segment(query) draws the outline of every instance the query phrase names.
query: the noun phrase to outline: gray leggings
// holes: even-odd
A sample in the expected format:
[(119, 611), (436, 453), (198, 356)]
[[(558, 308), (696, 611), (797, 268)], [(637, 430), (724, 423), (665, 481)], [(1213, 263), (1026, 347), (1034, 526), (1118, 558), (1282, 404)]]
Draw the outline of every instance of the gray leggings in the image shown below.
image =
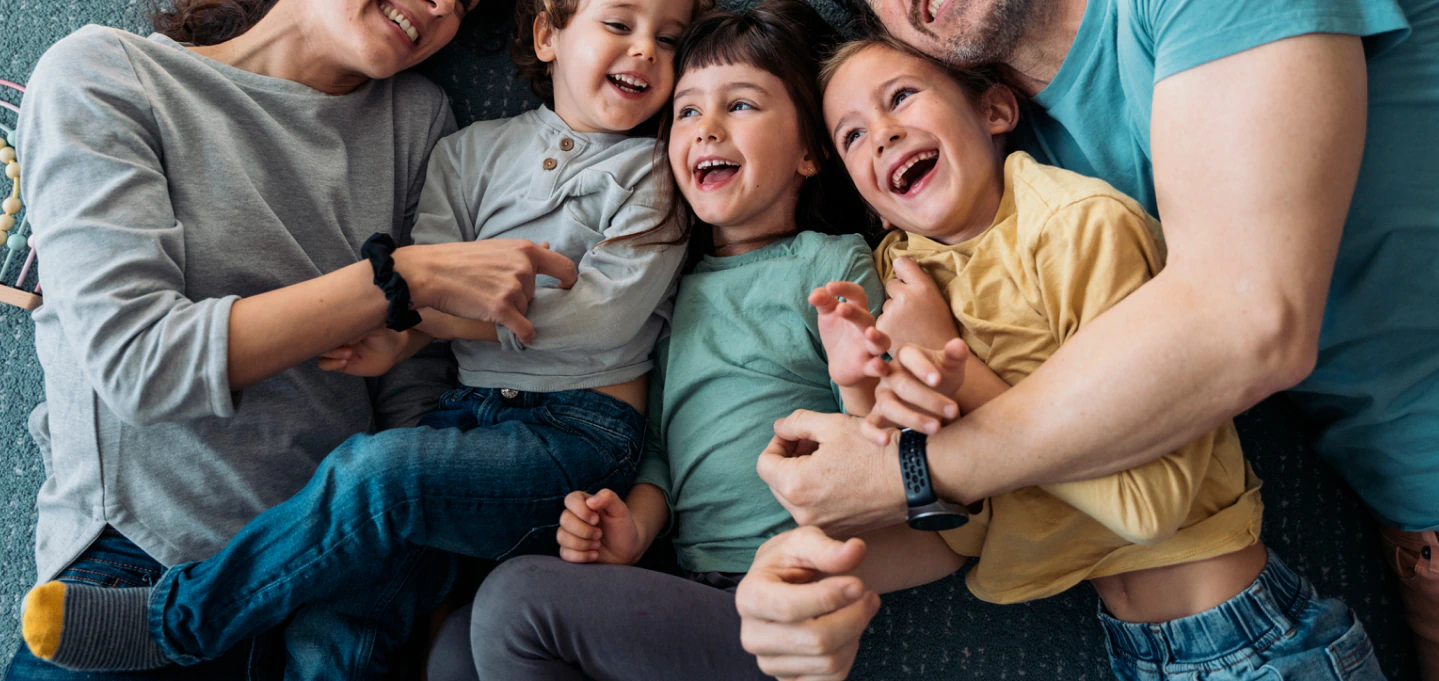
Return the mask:
[(473, 603), (447, 620), (433, 646), (428, 671), (429, 681), (488, 681), (561, 680), (630, 681), (638, 679), (732, 680), (769, 680), (740, 645), (740, 620), (735, 608), (732, 584), (710, 575), (706, 583), (635, 567), (571, 564), (554, 557), (528, 556), (502, 563), (482, 584)]

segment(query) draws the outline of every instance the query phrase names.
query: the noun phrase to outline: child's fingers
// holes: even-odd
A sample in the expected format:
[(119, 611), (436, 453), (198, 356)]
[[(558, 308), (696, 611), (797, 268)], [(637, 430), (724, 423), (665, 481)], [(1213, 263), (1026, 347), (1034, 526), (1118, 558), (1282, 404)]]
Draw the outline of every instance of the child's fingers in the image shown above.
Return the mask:
[(624, 503), (615, 492), (607, 488), (584, 500), (588, 508), (603, 515), (611, 517), (621, 516), (625, 510)]
[(343, 372), (349, 361), (342, 359), (327, 359), (321, 358), (318, 364), (321, 371), (334, 372)]
[(944, 378), (943, 369), (935, 363), (927, 351), (913, 346), (905, 346), (898, 351), (896, 359), (905, 370), (912, 375), (919, 378), (930, 387), (937, 387)]
[(604, 535), (600, 528), (588, 523), (569, 511), (564, 511), (560, 516), (560, 529), (586, 541), (599, 541)]
[(895, 277), (906, 284), (912, 284), (920, 282), (924, 280), (929, 280), (928, 276), (915, 260), (907, 256), (898, 258), (894, 262), (894, 269)]
[(561, 558), (567, 562), (576, 563), (591, 563), (597, 561), (599, 556), (598, 551), (588, 550), (578, 550), (561, 547), (559, 553)]
[(871, 414), (877, 413), (899, 427), (912, 429), (932, 435), (938, 432), (941, 425), (938, 419), (930, 414), (914, 408), (898, 397), (893, 390), (886, 387), (882, 387), (876, 390), (876, 404)]
[(861, 434), (868, 439), (877, 445), (882, 447), (888, 445), (890, 437), (890, 432), (887, 428), (888, 424), (881, 414), (876, 411), (872, 411), (870, 415), (861, 423)]
[(847, 301), (867, 307), (868, 305), (868, 297), (863, 287), (853, 282), (843, 281), (829, 282), (824, 288), (830, 294), (838, 298), (843, 298)]
[(852, 302), (847, 301), (838, 306), (836, 310), (841, 318), (863, 328), (874, 327), (875, 320), (872, 314), (866, 309)]
[(872, 357), (864, 363), (862, 368), (864, 375), (873, 378), (883, 378), (890, 375), (892, 371), (890, 364), (881, 357)]
[(866, 343), (866, 350), (870, 355), (879, 356), (888, 352), (891, 346), (891, 341), (890, 337), (875, 326), (870, 326), (864, 330), (864, 336)]
[(350, 359), (355, 353), (355, 349), (349, 345), (345, 345), (332, 349), (321, 354), (320, 357), (327, 359)]
[(927, 385), (907, 370), (895, 370), (886, 380), (886, 387), (900, 399), (913, 409), (926, 412), (931, 415), (950, 419), (958, 417), (958, 405), (949, 396), (939, 393), (932, 387)]
[(588, 524), (593, 525), (599, 522), (599, 515), (587, 505), (586, 501), (589, 495), (582, 491), (577, 490), (572, 492), (566, 496), (565, 501), (566, 512), (575, 515), (576, 518)]
[(824, 287), (818, 287), (809, 295), (808, 302), (822, 314), (828, 314), (833, 312), (835, 308), (840, 304), (839, 300), (828, 292)]

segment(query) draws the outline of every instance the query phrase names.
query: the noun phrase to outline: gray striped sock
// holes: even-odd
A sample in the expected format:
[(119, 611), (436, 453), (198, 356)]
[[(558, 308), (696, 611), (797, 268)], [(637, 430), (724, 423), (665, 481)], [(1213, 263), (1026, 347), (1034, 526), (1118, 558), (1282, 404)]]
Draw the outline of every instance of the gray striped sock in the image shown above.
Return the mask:
[(119, 671), (153, 669), (171, 664), (149, 634), (148, 607), (152, 588), (107, 588), (96, 586), (66, 583), (63, 603), (64, 613), (59, 645), (51, 662), (66, 669)]

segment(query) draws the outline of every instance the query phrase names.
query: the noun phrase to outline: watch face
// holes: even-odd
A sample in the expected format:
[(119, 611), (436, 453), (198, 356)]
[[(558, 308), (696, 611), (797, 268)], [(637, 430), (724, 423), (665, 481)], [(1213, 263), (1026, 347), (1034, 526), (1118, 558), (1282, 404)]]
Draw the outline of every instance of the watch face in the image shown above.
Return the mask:
[(913, 529), (920, 531), (932, 531), (936, 532), (955, 529), (966, 524), (969, 519), (967, 515), (943, 511), (937, 511), (912, 515), (908, 519), (908, 525)]

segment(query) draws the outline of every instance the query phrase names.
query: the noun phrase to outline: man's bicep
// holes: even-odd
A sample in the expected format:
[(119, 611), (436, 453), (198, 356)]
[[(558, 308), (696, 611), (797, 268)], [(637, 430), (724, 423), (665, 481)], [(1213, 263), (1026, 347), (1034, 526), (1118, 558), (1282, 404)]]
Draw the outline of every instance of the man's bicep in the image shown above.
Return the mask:
[(1166, 277), (1192, 277), (1195, 283), (1228, 288), (1236, 296), (1278, 303), (1306, 335), (1317, 333), (1337, 249), (1359, 171), (1365, 132), (1367, 97), (1364, 53), (1359, 37), (1315, 34), (1283, 40), (1245, 51), (1166, 78), (1155, 86), (1151, 125), (1151, 141), (1156, 193), (1170, 253)]

